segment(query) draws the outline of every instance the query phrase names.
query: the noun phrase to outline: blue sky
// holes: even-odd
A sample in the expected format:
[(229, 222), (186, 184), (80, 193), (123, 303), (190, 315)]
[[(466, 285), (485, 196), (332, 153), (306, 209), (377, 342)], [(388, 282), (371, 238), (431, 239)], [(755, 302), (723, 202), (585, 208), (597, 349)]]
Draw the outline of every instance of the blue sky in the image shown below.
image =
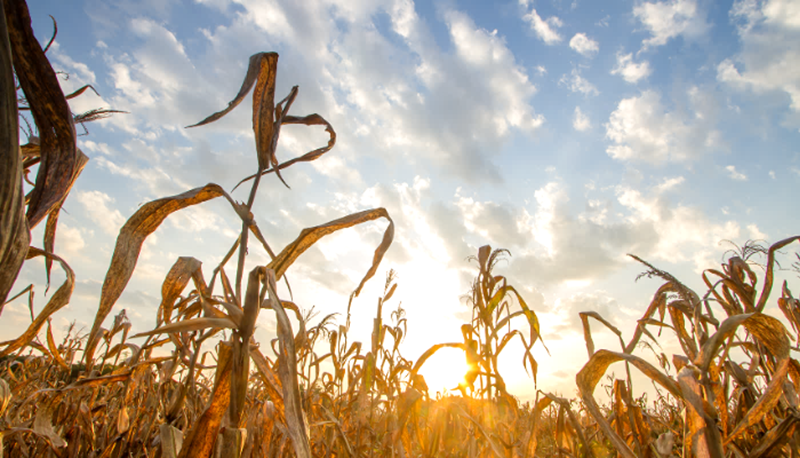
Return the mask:
[[(100, 289), (119, 228), (141, 203), (216, 181), (228, 190), (256, 167), (249, 105), (245, 104), (217, 123), (202, 128), (183, 129), (225, 106), (239, 89), (250, 54), (265, 51), (280, 52), (277, 95), (281, 99), (294, 84), (301, 89), (292, 114), (319, 113), (332, 123), (338, 135), (337, 147), (321, 159), (283, 172), (291, 191), (270, 176), (263, 185), (254, 213), (271, 246), (281, 248), (303, 229), (370, 207), (386, 206), (397, 226), (395, 241), (376, 277), (354, 305), (353, 333), (367, 341), (384, 272), (392, 267), (399, 272), (398, 299), (409, 314), (409, 331), (404, 351), (412, 359), (434, 343), (460, 340), (459, 327), (469, 312), (460, 297), (467, 292), (476, 268), (465, 260), (484, 244), (510, 249), (513, 256), (499, 267), (539, 314), (551, 357), (538, 347), (541, 388), (566, 391), (586, 359), (578, 311), (597, 310), (629, 335), (659, 283), (633, 280), (642, 269), (624, 256), (632, 252), (664, 268), (701, 292), (700, 271), (718, 265), (730, 244), (758, 238), (773, 242), (797, 233), (796, 197), (800, 182), (800, 3), (788, 0), (718, 2), (693, 0), (591, 2), (586, 0), (440, 1), (123, 0), (29, 1), (34, 28), (43, 43), (53, 33), (48, 13), (58, 20), (59, 34), (49, 56), (55, 68), (70, 74), (61, 84), (66, 92), (91, 83), (101, 96), (88, 94), (70, 102), (75, 113), (102, 106), (131, 112), (91, 124), (78, 145), (91, 159), (63, 208), (56, 248), (76, 271), (78, 282), (72, 303), (55, 316), (59, 330), (74, 319), (88, 328), (97, 307)], [(204, 262), (207, 277), (238, 234), (236, 216), (220, 201), (174, 214), (146, 243), (136, 274), (114, 310), (125, 308), (137, 331), (153, 328), (161, 281), (177, 256), (192, 255)], [(367, 268), (386, 223), (378, 222), (326, 238), (289, 271), (297, 304), (307, 310), (344, 313), (348, 296)], [(327, 137), (321, 128), (289, 127), (282, 131), (278, 156), (282, 161), (325, 144)], [(512, 392), (526, 399), (534, 386), (521, 369), (518, 348), (503, 362)], [(24, 301), (8, 305), (0, 332), (11, 339), (29, 319)], [(42, 263), (30, 262), (17, 284), (42, 283)], [(262, 313), (256, 338), (265, 342), (274, 335), (274, 320)], [(253, 249), (248, 265), (265, 264), (266, 255)], [(598, 345), (616, 348), (613, 338), (598, 331)], [(233, 197), (244, 200), (246, 190), (237, 190)]]

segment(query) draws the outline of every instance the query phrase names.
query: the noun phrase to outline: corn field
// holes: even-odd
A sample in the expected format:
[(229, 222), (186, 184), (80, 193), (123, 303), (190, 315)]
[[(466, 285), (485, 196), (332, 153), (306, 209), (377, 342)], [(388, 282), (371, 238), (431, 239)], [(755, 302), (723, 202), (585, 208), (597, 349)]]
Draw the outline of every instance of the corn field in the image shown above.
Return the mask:
[[(360, 283), (352, 291), (350, 303), (377, 272), (394, 236), (394, 223), (385, 208), (373, 208), (302, 230), (291, 244), (273, 251), (251, 212), (262, 180), (271, 174), (284, 183), (281, 170), (327, 155), (337, 142), (334, 128), (320, 115), (289, 115), (300, 89), (296, 86), (276, 104), (277, 53), (252, 55), (241, 89), (226, 108), (189, 127), (198, 129), (227, 115), (251, 93), (257, 169), (238, 184), (251, 187), (246, 202), (236, 202), (223, 187), (213, 183), (142, 205), (121, 228), (105, 279), (93, 325), (87, 335), (71, 328), (61, 342), (54, 340), (50, 319), (70, 302), (76, 279), (70, 265), (54, 250), (60, 209), (89, 158), (77, 148), (76, 126), (119, 113), (105, 108), (74, 115), (67, 102), (93, 87), (64, 95), (44, 50), (34, 36), (25, 0), (3, 0), (0, 25), (0, 161), (0, 304), (27, 296), (33, 310), (33, 288), (14, 289), (23, 262), (43, 256), (48, 279), (55, 263), (67, 276), (21, 335), (0, 345), (0, 455), (32, 457), (426, 457), (800, 457), (800, 362), (791, 355), (800, 345), (800, 304), (786, 284), (773, 285), (779, 250), (795, 248), (800, 235), (766, 246), (749, 243), (722, 264), (701, 274), (707, 290), (698, 295), (670, 274), (637, 257), (645, 276), (663, 281), (631, 336), (624, 334), (597, 312), (580, 313), (588, 357), (576, 377), (580, 399), (569, 399), (539, 391), (533, 403), (523, 403), (508, 392), (497, 359), (512, 341), (524, 347), (521, 364), (536, 384), (539, 364), (531, 350), (541, 344), (542, 323), (517, 289), (493, 269), (509, 252), (483, 245), (472, 259), (478, 268), (469, 298), (471, 319), (461, 327), (463, 341), (435, 344), (415, 361), (404, 357), (400, 350), (409, 325), (402, 307), (391, 305), (398, 284), (393, 269), (386, 274), (383, 294), (378, 298), (370, 344), (350, 340), (350, 304), (344, 326), (329, 316), (315, 321), (287, 297), (279, 298), (277, 285), (298, 257), (326, 235), (382, 218), (389, 224)], [(177, 258), (163, 281), (155, 329), (133, 330), (124, 312), (108, 318), (134, 271), (144, 242), (173, 213), (215, 199), (226, 200), (242, 228), (221, 263), (205, 273), (200, 259)], [(431, 397), (420, 369), (442, 347), (463, 350), (469, 367), (463, 383), (449, 395)], [(330, 136), (327, 144), (296, 158), (280, 161), (276, 155), (281, 127), (294, 124), (322, 127)], [(277, 339), (258, 343), (253, 334), (260, 313), (275, 314)], [(595, 349), (592, 327), (603, 326), (619, 337), (619, 349)], [(598, 403), (596, 392), (611, 364), (624, 363), (624, 377), (607, 380), (608, 402)], [(651, 402), (635, 395), (634, 372), (651, 380), (659, 395)], [(246, 254), (262, 249), (272, 261), (245, 272)], [(666, 355), (650, 345), (661, 340), (679, 343), (681, 354)], [(27, 126), (28, 139), (19, 139), (21, 111), (29, 112), (36, 126)], [(41, 248), (31, 241), (31, 230), (45, 223)], [(775, 302), (785, 321), (764, 313)], [(757, 259), (764, 265), (760, 276), (753, 267)]]

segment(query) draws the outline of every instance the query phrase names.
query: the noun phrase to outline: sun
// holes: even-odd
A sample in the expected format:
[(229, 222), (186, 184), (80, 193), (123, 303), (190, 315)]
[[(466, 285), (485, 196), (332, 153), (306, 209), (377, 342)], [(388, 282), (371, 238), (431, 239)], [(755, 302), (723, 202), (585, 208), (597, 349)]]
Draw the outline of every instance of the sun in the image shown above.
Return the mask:
[(468, 370), (468, 365), (463, 351), (455, 348), (442, 348), (429, 358), (422, 367), (419, 372), (425, 379), (430, 395), (435, 396), (437, 392), (446, 393), (459, 392), (458, 386), (465, 383), (464, 378)]

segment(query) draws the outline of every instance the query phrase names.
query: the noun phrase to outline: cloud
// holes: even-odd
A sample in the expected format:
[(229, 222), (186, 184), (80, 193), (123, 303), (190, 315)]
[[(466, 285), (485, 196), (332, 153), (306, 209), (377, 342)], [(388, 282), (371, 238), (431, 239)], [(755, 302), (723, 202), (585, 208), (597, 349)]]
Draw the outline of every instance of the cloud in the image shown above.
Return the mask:
[(696, 0), (668, 0), (659, 2), (645, 2), (637, 4), (633, 10), (633, 14), (644, 26), (651, 36), (642, 42), (643, 49), (664, 45), (671, 39), (681, 36), (688, 39), (696, 38), (704, 34), (710, 26), (705, 21), (705, 16), (698, 7)]
[(677, 111), (667, 111), (663, 105), (659, 94), (651, 90), (643, 91), (640, 96), (621, 100), (606, 125), (606, 137), (614, 143), (605, 150), (612, 158), (623, 161), (639, 161), (655, 163), (690, 161), (710, 150), (722, 148), (721, 134), (714, 128), (715, 118), (712, 108), (713, 100), (696, 88), (688, 90), (689, 105), (694, 112), (692, 116), (686, 116)]
[(64, 253), (68, 255), (72, 255), (79, 254), (86, 245), (80, 229), (72, 227), (62, 222), (57, 226), (56, 247), (56, 253)]
[(562, 26), (563, 22), (558, 17), (554, 16), (544, 20), (540, 17), (535, 8), (532, 8), (531, 11), (523, 16), (523, 20), (529, 23), (531, 28), (540, 39), (544, 41), (548, 45), (553, 45), (561, 41), (562, 37), (558, 33), (556, 29)]
[(643, 250), (631, 252), (645, 257), (672, 262), (693, 262), (696, 272), (717, 265), (720, 250), (715, 248), (721, 240), (736, 240), (742, 235), (738, 222), (730, 220), (722, 222), (712, 220), (696, 207), (684, 205), (671, 205), (665, 194), (671, 189), (684, 183), (683, 177), (673, 179), (668, 179), (644, 192), (625, 185), (617, 186), (616, 193), (618, 202), (630, 212), (626, 219), (629, 223), (637, 226), (648, 225), (653, 228), (657, 235), (656, 239)]
[(568, 46), (585, 57), (592, 57), (599, 52), (599, 46), (598, 42), (589, 38), (583, 33), (576, 33), (570, 41)]
[(579, 69), (573, 69), (569, 76), (565, 74), (559, 79), (559, 84), (567, 86), (573, 93), (581, 93), (585, 95), (599, 95), (599, 90), (593, 84), (581, 76)]
[(640, 80), (648, 77), (652, 71), (647, 60), (637, 63), (633, 61), (633, 54), (631, 53), (625, 54), (617, 53), (617, 64), (611, 72), (611, 74), (622, 76), (624, 80), (630, 83), (636, 83)]
[[(571, 205), (567, 186), (557, 181), (550, 182), (535, 191), (535, 205), (523, 227), (529, 228), (532, 240), (514, 255), (511, 267), (515, 281), (531, 283), (538, 288), (547, 288), (567, 282), (581, 282), (586, 285), (610, 275), (629, 264), (626, 253), (632, 253), (651, 261), (664, 261), (672, 263), (689, 262), (697, 271), (717, 265), (721, 250), (717, 247), (720, 240), (737, 240), (742, 234), (739, 223), (733, 220), (719, 221), (708, 216), (699, 207), (672, 203), (668, 197), (671, 192), (685, 184), (683, 176), (665, 179), (641, 190), (627, 183), (612, 187), (610, 191), (587, 188), (593, 195), (587, 194), (584, 200)], [(576, 213), (569, 208), (581, 207), (583, 211)], [(749, 233), (755, 233), (753, 228), (748, 228)]]
[[(549, 329), (550, 333), (555, 335), (569, 333), (583, 334), (583, 326), (580, 316), (580, 312), (595, 312), (611, 323), (617, 325), (624, 322), (624, 318), (619, 316), (621, 307), (617, 300), (610, 296), (605, 291), (599, 290), (591, 293), (585, 292), (576, 293), (568, 297), (556, 299), (553, 312), (563, 321)], [(589, 319), (593, 334), (601, 332), (607, 328), (595, 320)]]
[(120, 211), (111, 206), (116, 200), (107, 194), (100, 191), (82, 191), (77, 193), (77, 199), (82, 205), (89, 219), (99, 226), (104, 232), (112, 236), (116, 237), (125, 220)]
[(581, 111), (580, 107), (576, 106), (574, 113), (573, 124), (573, 128), (578, 131), (585, 132), (591, 128), (591, 123), (588, 117)]
[(740, 1), (736, 2), (731, 10), (731, 17), (737, 24), (737, 28), (742, 44), (742, 49), (740, 53), (724, 60), (717, 66), (717, 80), (726, 84), (739, 91), (751, 91), (756, 94), (781, 93), (788, 97), (793, 115), (791, 119), (787, 118), (787, 124), (800, 129), (800, 49), (796, 44), (800, 39), (800, 9), (795, 2), (783, 0), (772, 0), (768, 2)]
[(747, 181), (747, 176), (742, 173), (738, 172), (735, 167), (736, 166), (730, 165), (729, 165), (725, 167), (729, 175), (733, 180), (742, 181)]
[(456, 205), (461, 211), (461, 217), (467, 230), (481, 237), (481, 239), (497, 247), (511, 248), (525, 246), (530, 239), (530, 235), (526, 222), (526, 215), (509, 205), (503, 205), (489, 201), (483, 202), (477, 201), (472, 198), (457, 195)]

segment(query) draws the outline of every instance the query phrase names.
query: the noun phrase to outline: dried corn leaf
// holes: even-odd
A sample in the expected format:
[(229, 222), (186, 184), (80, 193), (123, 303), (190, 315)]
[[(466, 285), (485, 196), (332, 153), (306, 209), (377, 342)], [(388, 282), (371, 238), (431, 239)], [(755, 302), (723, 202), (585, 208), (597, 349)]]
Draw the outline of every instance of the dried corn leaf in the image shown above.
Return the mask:
[(378, 208), (352, 214), (319, 226), (303, 229), (298, 237), (281, 251), (274, 260), (269, 263), (268, 268), (274, 270), (276, 278), (280, 279), (297, 258), (321, 238), (334, 232), (383, 217), (389, 221), (389, 225), (385, 231), (382, 241), (375, 251), (372, 264), (370, 268), (354, 291), (352, 296), (358, 296), (365, 283), (374, 275), (382, 259), (392, 242), (394, 234), (394, 223), (385, 208)]
[(161, 444), (161, 450), (163, 458), (177, 458), (181, 450), (183, 442), (183, 433), (173, 426), (165, 424), (161, 424), (159, 429)]
[(25, 198), (22, 185), (22, 166), (21, 157), (18, 153), (19, 139), (17, 104), (14, 75), (12, 69), (12, 58), (6, 25), (5, 10), (0, 15), (0, 267), (0, 314), (24, 260), (31, 238), (25, 213)]
[(216, 373), (215, 387), (208, 406), (186, 435), (178, 458), (210, 458), (214, 451), (214, 447), (223, 417), (228, 408), (230, 397), (232, 363), (229, 346), (220, 345), (219, 360)]
[(135, 214), (131, 216), (121, 229), (107, 274), (103, 284), (99, 306), (87, 343), (84, 360), (87, 367), (91, 366), (94, 353), (99, 337), (101, 325), (124, 290), (134, 271), (142, 245), (147, 237), (156, 230), (169, 215), (181, 209), (223, 196), (238, 210), (238, 206), (219, 185), (211, 183), (205, 186), (193, 189), (187, 192), (177, 195), (152, 201), (140, 207)]
[(68, 366), (62, 357), (59, 350), (56, 345), (53, 337), (50, 320), (48, 318), (47, 335), (47, 342), (50, 353), (58, 365), (63, 369), (68, 369)]
[(65, 261), (56, 255), (47, 253), (40, 249), (34, 247), (30, 247), (27, 254), (27, 259), (31, 259), (38, 256), (44, 256), (53, 259), (59, 263), (66, 274), (66, 278), (64, 282), (53, 295), (28, 328), (22, 335), (8, 344), (0, 353), (0, 357), (5, 356), (29, 344), (38, 334), (42, 327), (53, 314), (69, 303), (74, 287), (75, 276), (73, 271)]
[(775, 264), (775, 252), (795, 241), (800, 240), (800, 236), (794, 236), (782, 240), (774, 244), (769, 248), (764, 283), (761, 294), (756, 305), (756, 311), (763, 312), (772, 289), (774, 264)]
[(271, 308), (275, 311), (280, 348), (278, 363), (279, 375), (283, 389), (283, 396), (286, 424), (297, 458), (311, 458), (308, 425), (302, 407), (297, 376), (297, 364), (295, 344), (291, 324), (278, 296), (276, 290), (276, 274), (271, 270), (267, 269), (265, 273)]
[(586, 409), (593, 417), (602, 431), (618, 452), (625, 458), (635, 458), (635, 455), (623, 438), (614, 431), (593, 396), (594, 389), (610, 365), (618, 361), (626, 361), (636, 367), (645, 375), (665, 388), (677, 399), (682, 399), (682, 393), (675, 381), (641, 358), (630, 354), (613, 352), (606, 350), (597, 350), (576, 376), (576, 382)]
[(168, 324), (171, 320), (172, 311), (175, 301), (184, 289), (194, 273), (201, 269), (202, 263), (194, 257), (180, 257), (173, 265), (164, 280), (162, 286), (162, 300), (159, 309), (159, 321)]
[(33, 430), (40, 436), (45, 438), (51, 443), (53, 447), (58, 448), (66, 447), (67, 443), (55, 430), (53, 426), (53, 415), (58, 399), (56, 398), (47, 403), (46, 401), (45, 405), (37, 408), (33, 424)]
[[(48, 213), (44, 234), (43, 249), (50, 253), (55, 253), (55, 237), (58, 219), (64, 201), (63, 199)], [(77, 149), (78, 159), (74, 169), (72, 180), (64, 195), (65, 200), (66, 194), (70, 191), (75, 182), (87, 163), (89, 158), (79, 150)], [(49, 288), (50, 280), (50, 275), (53, 261), (46, 257), (45, 262), (47, 287)]]
[[(31, 19), (25, 1), (6, 1), (4, 5), (15, 70), (20, 86), (25, 94), (39, 132), (40, 140), (41, 159), (34, 188), (31, 193), (26, 214), (30, 228), (34, 228), (44, 218), (64, 199), (70, 189), (78, 162), (75, 131), (72, 119), (72, 115), (57, 78), (35, 36), (31, 26)], [(15, 144), (14, 151), (18, 148)]]
[(218, 318), (200, 317), (202, 318), (189, 319), (167, 324), (156, 329), (150, 331), (139, 333), (130, 338), (134, 338), (166, 333), (189, 332), (210, 328), (219, 329), (235, 329), (236, 325), (233, 321), (227, 318)]
[[(336, 141), (336, 134), (332, 126), (323, 118), (317, 114), (313, 114), (304, 117), (286, 116), (282, 124), (300, 124), (309, 126), (316, 125), (324, 125), (329, 135), (329, 140), (326, 146), (321, 147), (311, 151), (299, 157), (293, 158), (279, 164), (268, 170), (261, 172), (262, 175), (279, 171), (300, 162), (310, 162), (320, 158), (323, 155), (332, 149)], [(240, 185), (256, 177), (257, 173), (247, 177), (238, 183), (234, 189)]]

